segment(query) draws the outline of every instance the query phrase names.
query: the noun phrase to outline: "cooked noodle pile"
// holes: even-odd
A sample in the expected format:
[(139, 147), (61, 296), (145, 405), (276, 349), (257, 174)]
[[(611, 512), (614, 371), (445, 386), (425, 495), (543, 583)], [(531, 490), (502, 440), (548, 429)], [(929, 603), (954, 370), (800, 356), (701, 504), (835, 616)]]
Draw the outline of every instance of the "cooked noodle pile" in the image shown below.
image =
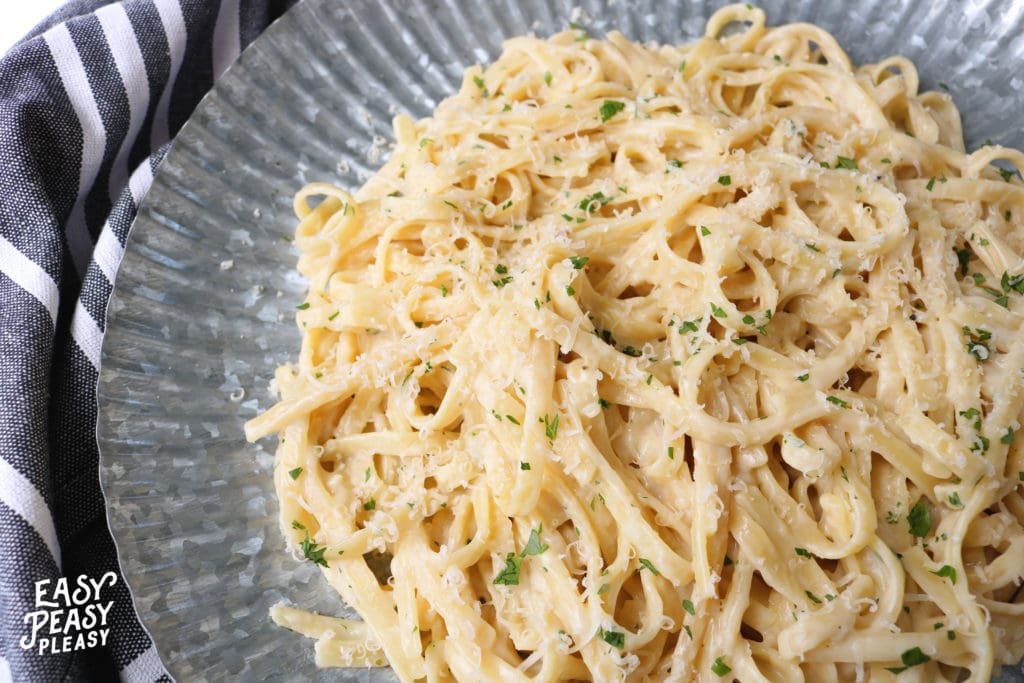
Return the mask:
[[(246, 426), (250, 439), (280, 432), (275, 479), (286, 533), (366, 623), (274, 608), (276, 621), (317, 638), (317, 660), (323, 666), (390, 665), (402, 680), (871, 680), (982, 681), (1024, 655), (1024, 450), (1021, 445), (1024, 295), (1024, 183), (994, 160), (1024, 168), (1024, 154), (995, 145), (966, 153), (957, 110), (947, 94), (919, 91), (915, 66), (898, 56), (854, 69), (832, 36), (811, 24), (766, 27), (762, 10), (735, 4), (711, 16), (705, 37), (687, 46), (638, 45), (613, 32), (600, 41), (573, 29), (549, 38), (512, 38), (495, 64), (468, 69), (460, 90), (421, 122), (399, 115), (392, 159), (354, 195), (328, 184), (311, 184), (297, 195), (299, 269), (311, 286), (297, 316), (304, 336), (300, 358), (275, 374), (282, 401)], [(739, 33), (722, 30), (736, 21), (750, 23)]]

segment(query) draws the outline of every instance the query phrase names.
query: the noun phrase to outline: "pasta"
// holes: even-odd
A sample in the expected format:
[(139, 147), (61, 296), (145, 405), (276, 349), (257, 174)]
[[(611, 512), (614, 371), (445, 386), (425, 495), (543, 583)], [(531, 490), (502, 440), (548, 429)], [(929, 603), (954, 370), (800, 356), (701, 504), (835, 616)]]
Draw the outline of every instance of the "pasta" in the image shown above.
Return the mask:
[(948, 94), (921, 91), (914, 65), (900, 56), (855, 68), (830, 33), (806, 23), (767, 27), (761, 9), (733, 4), (714, 13), (702, 38), (686, 46), (634, 44), (615, 31), (599, 41), (574, 28), (548, 38), (512, 38), (493, 65), (468, 69), (459, 90), (423, 121), (397, 116), (393, 156), (355, 195), (328, 184), (312, 183), (296, 195), (298, 267), (311, 286), (296, 316), (304, 336), (299, 359), (275, 373), (280, 402), (246, 425), (248, 439), (280, 433), (274, 477), (286, 534), (364, 621), (352, 621), (276, 606), (274, 620), (315, 639), (319, 666), (391, 666), (401, 680), (500, 680), (983, 681), (1024, 655), (1024, 450), (1021, 446), (1024, 296), (1024, 184), (1010, 165), (1024, 168), (1022, 152), (992, 144), (966, 152), (958, 112)]

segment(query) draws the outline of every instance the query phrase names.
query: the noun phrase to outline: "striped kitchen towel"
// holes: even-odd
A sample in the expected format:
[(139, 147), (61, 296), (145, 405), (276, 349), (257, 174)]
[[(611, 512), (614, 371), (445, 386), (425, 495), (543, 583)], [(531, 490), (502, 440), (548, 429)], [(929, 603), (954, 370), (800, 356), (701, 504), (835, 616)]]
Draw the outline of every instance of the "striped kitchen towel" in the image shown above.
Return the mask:
[[(105, 309), (132, 220), (173, 137), (220, 74), (262, 30), (296, 0), (72, 0), (0, 59), (0, 681), (170, 680), (136, 614), (127, 588), (121, 577), (100, 491), (95, 437), (97, 377)], [(71, 623), (69, 607), (89, 593), (75, 582), (82, 575), (99, 583), (109, 631), (101, 642), (77, 642), (87, 625)], [(72, 640), (41, 648), (37, 637), (55, 628)]]

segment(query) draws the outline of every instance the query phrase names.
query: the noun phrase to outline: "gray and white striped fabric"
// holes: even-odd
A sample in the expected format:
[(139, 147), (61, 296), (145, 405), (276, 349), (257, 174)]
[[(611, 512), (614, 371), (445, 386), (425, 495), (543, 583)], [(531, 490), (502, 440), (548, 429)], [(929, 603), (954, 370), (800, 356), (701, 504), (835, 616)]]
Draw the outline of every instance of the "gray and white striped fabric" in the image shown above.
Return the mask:
[[(172, 139), (212, 83), (253, 39), (295, 0), (74, 0), (62, 8), (0, 59), (0, 681), (170, 680), (136, 614), (119, 570), (98, 479), (98, 455), (95, 442), (96, 388), (105, 309), (132, 220)], [(116, 584), (103, 590), (104, 599), (113, 600), (107, 646), (44, 656), (19, 644), (29, 631), (24, 616), (36, 609), (36, 582), (85, 575), (98, 579), (109, 571), (119, 572)]]

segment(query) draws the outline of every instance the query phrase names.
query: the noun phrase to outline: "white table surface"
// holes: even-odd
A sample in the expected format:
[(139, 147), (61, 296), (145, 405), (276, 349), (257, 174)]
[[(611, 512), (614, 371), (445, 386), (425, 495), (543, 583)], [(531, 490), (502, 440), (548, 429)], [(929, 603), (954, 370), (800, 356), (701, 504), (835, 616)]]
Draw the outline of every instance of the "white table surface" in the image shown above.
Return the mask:
[(63, 4), (65, 0), (0, 0), (0, 55), (6, 53), (10, 47), (41, 21)]

